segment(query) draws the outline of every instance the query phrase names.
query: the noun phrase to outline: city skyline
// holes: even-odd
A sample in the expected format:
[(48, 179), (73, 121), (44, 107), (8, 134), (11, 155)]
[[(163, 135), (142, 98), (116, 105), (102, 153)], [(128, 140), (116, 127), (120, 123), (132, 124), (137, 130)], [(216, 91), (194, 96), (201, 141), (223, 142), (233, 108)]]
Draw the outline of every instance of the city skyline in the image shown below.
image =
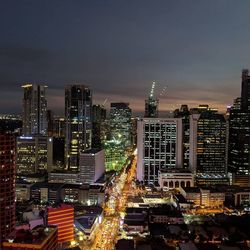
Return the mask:
[(44, 2), (35, 4), (28, 0), (23, 2), (15, 1), (4, 2), (1, 15), (0, 68), (1, 78), (0, 113), (8, 112), (21, 113), (21, 107), (20, 102), (22, 94), (21, 85), (26, 82), (48, 85), (48, 108), (56, 111), (56, 113), (63, 114), (64, 104), (64, 89), (67, 84), (84, 84), (90, 87), (93, 92), (94, 103), (101, 104), (108, 97), (107, 107), (110, 102), (129, 102), (133, 111), (142, 113), (144, 109), (144, 100), (148, 96), (152, 80), (156, 81), (156, 90), (158, 94), (167, 86), (167, 92), (159, 98), (159, 111), (178, 109), (181, 104), (187, 104), (192, 107), (205, 103), (222, 111), (226, 111), (226, 106), (232, 104), (234, 99), (240, 95), (240, 73), (243, 68), (249, 68), (250, 35), (248, 34), (249, 26), (248, 17), (250, 2), (244, 1), (239, 4), (233, 1), (192, 1), (188, 3), (184, 1), (125, 1), (94, 1), (88, 2), (76, 1), (72, 4), (65, 1)]

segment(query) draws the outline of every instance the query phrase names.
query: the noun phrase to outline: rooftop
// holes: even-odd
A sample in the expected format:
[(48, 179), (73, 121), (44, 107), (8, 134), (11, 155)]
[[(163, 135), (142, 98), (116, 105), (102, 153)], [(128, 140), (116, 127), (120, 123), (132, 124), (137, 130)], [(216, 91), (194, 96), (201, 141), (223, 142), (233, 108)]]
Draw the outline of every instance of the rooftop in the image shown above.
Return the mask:
[(26, 230), (22, 229), (15, 231), (10, 235), (8, 239), (8, 243), (13, 244), (13, 243), (28, 244), (38, 244), (36, 245), (42, 244), (45, 239), (51, 234), (56, 231), (57, 231), (57, 227), (55, 226), (50, 225), (46, 227), (41, 225), (35, 227), (31, 230)]
[(90, 149), (83, 151), (83, 154), (95, 154), (103, 150), (104, 149), (93, 148), (91, 149)]

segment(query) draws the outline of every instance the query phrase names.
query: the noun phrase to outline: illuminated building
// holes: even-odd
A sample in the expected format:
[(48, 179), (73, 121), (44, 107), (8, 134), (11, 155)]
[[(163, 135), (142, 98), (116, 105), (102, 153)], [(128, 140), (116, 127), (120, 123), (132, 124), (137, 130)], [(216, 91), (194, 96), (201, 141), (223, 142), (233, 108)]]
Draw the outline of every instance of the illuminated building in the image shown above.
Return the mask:
[(192, 173), (190, 171), (181, 169), (170, 169), (163, 171), (159, 171), (159, 184), (161, 188), (173, 189), (174, 188), (179, 188), (180, 186), (185, 187), (193, 187), (194, 185), (194, 177)]
[(242, 75), (241, 98), (236, 99), (233, 106), (231, 107), (229, 121), (229, 134), (228, 157), (228, 167), (229, 171), (233, 174), (233, 184), (244, 186), (250, 186), (250, 78), (248, 70), (243, 70)]
[(128, 103), (111, 103), (110, 116), (110, 123), (111, 139), (117, 141), (121, 142), (121, 145), (124, 149), (131, 146), (131, 120), (132, 112), (130, 108)]
[(242, 81), (241, 98), (241, 107), (242, 111), (250, 113), (250, 78), (249, 71), (247, 69), (243, 69), (242, 72)]
[(15, 139), (13, 135), (9, 134), (5, 134), (1, 133), (0, 136), (0, 249), (1, 247), (1, 241), (7, 237), (13, 230), (15, 226)]
[(44, 85), (30, 84), (29, 83), (22, 86), (24, 91), (23, 104), (23, 129), (22, 134), (25, 136), (35, 135), (38, 134), (43, 135), (47, 135), (47, 125), (48, 127), (47, 118), (47, 109), (46, 90), (47, 86)]
[(65, 88), (65, 111), (66, 133), (65, 144), (66, 154), (65, 156), (66, 160), (66, 164), (69, 170), (73, 170), (77, 171), (79, 166), (79, 154), (80, 152), (91, 148), (92, 134), (92, 99), (92, 95), (91, 91), (87, 86), (81, 85), (70, 85)]
[(137, 174), (137, 179), (143, 182), (148, 185), (149, 184), (158, 185), (158, 172), (173, 168), (182, 168), (182, 118), (165, 118), (167, 119), (159, 118), (145, 118), (138, 121), (137, 128), (137, 147), (138, 151)]
[(188, 202), (193, 202), (196, 206), (215, 207), (224, 206), (225, 197), (225, 193), (213, 188), (207, 188), (189, 187), (180, 187), (180, 191), (181, 193)]
[(189, 169), (189, 159), (190, 141), (190, 120), (189, 115), (190, 117), (190, 112), (187, 105), (181, 105), (181, 108), (176, 110), (175, 109), (174, 116), (176, 118), (182, 118), (182, 122), (183, 130), (182, 128), (183, 134), (183, 168), (185, 169)]
[(192, 171), (196, 176), (197, 181), (200, 177), (204, 181), (208, 180), (208, 184), (216, 183), (213, 184), (217, 184), (220, 179), (223, 183), (227, 173), (226, 164), (226, 122), (224, 116), (215, 112), (215, 111), (208, 109), (203, 111), (199, 114), (192, 114), (190, 118), (190, 166)]
[(105, 108), (101, 105), (93, 105), (92, 110), (93, 123), (92, 132), (92, 148), (102, 148), (102, 131), (103, 125), (105, 122), (106, 116), (106, 112)]
[(91, 184), (95, 182), (104, 174), (105, 170), (105, 161), (104, 150), (96, 149), (90, 149), (80, 153), (79, 172), (79, 183)]
[(48, 218), (48, 225), (56, 225), (58, 229), (58, 242), (61, 243), (71, 241), (74, 239), (74, 208), (69, 205), (63, 204), (60, 206), (55, 208), (51, 207), (50, 206), (47, 210)]
[(54, 226), (48, 225), (50, 226), (45, 227), (41, 225), (37, 226), (31, 230), (18, 230), (12, 233), (13, 234), (9, 237), (7, 242), (6, 240), (3, 244), (3, 249), (6, 250), (35, 250), (33, 249), (40, 250), (56, 250), (58, 249), (58, 245), (57, 228)]
[(154, 93), (155, 85), (155, 81), (153, 81), (152, 86), (149, 97), (145, 101), (145, 112), (144, 117), (147, 118), (157, 118), (158, 116), (158, 110), (159, 100), (155, 98)]
[(45, 171), (49, 171), (53, 164), (53, 140), (51, 137), (41, 136), (37, 135), (37, 136), (21, 137), (17, 137), (17, 174), (21, 175), (24, 174), (31, 174)]

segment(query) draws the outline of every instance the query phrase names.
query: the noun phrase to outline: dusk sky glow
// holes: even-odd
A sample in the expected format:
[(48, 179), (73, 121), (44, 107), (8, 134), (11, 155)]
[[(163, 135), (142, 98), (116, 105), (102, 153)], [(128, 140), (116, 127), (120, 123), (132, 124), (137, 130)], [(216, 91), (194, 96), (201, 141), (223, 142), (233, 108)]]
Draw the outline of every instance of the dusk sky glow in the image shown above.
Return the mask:
[(224, 111), (227, 105), (231, 104), (236, 97), (240, 95), (241, 69), (250, 67), (250, 24), (249, 20), (250, 6), (250, 1), (246, 0), (237, 1), (233, 0), (202, 0), (198, 1), (174, 0), (93, 0), (89, 1), (79, 0), (70, 1), (62, 0), (45, 1), (23, 0), (6, 0), (1, 2), (0, 9), (0, 84), (1, 88), (0, 101), (0, 113), (8, 112), (21, 113), (22, 91), (21, 85), (25, 82), (29, 82), (48, 85), (48, 107), (61, 115), (64, 111), (64, 86), (70, 83), (87, 84), (93, 91), (94, 103), (101, 104), (107, 97), (109, 102), (129, 102), (132, 109), (137, 112), (144, 110), (144, 99), (149, 95), (152, 79), (157, 82), (156, 91), (158, 95), (166, 85), (168, 90), (160, 99), (160, 110), (172, 110), (183, 104), (187, 104), (192, 107), (205, 103)]

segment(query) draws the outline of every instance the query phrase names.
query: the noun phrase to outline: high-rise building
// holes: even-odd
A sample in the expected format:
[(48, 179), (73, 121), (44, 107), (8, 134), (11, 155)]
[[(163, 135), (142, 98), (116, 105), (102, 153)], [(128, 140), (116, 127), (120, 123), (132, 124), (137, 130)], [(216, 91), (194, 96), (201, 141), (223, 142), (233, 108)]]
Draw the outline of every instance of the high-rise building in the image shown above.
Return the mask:
[(29, 83), (22, 86), (24, 90), (23, 105), (23, 129), (22, 134), (25, 136), (35, 135), (38, 134), (43, 135), (47, 135), (47, 129), (48, 125), (47, 120), (47, 109), (46, 90), (47, 86), (44, 85), (30, 84)]
[(53, 164), (53, 138), (51, 137), (38, 135), (26, 137), (22, 136), (17, 138), (17, 174), (32, 174), (46, 171), (50, 171)]
[(15, 140), (14, 135), (1, 133), (0, 136), (0, 249), (1, 247), (1, 242), (14, 230), (15, 224)]
[(138, 121), (137, 128), (137, 148), (138, 152), (137, 171), (137, 180), (142, 181), (147, 185), (152, 184), (154, 185), (158, 183), (158, 177), (159, 171), (163, 171), (168, 169), (177, 168), (182, 168), (182, 118), (168, 118), (164, 119), (156, 118), (145, 118)]
[(91, 150), (87, 150), (82, 153), (80, 153), (79, 174), (79, 183), (90, 184), (94, 183), (95, 182), (104, 174), (105, 170), (105, 163), (104, 150), (96, 149), (89, 149)]
[(123, 148), (130, 147), (131, 145), (131, 120), (132, 112), (130, 108), (128, 103), (111, 103), (110, 116), (110, 123), (111, 139), (116, 141), (120, 141)]
[(154, 92), (155, 86), (155, 81), (153, 81), (149, 97), (145, 101), (145, 113), (144, 117), (147, 118), (154, 118), (158, 117), (158, 109), (159, 101), (155, 96)]
[(189, 169), (189, 157), (190, 139), (190, 120), (189, 115), (190, 117), (190, 112), (187, 105), (181, 105), (181, 108), (176, 110), (175, 109), (174, 116), (176, 118), (182, 118), (182, 122), (183, 130), (182, 128), (183, 136), (183, 168), (185, 169)]
[(242, 75), (241, 98), (237, 98), (234, 103), (230, 110), (229, 123), (229, 134), (228, 157), (228, 166), (229, 172), (233, 174), (233, 184), (244, 186), (250, 186), (250, 78), (248, 70), (243, 70)]
[(249, 71), (247, 69), (243, 69), (245, 70), (242, 70), (242, 81), (241, 98), (241, 107), (242, 111), (250, 113), (250, 78)]
[(66, 156), (65, 154), (67, 167), (70, 170), (78, 170), (79, 164), (79, 154), (80, 152), (91, 148), (92, 134), (92, 95), (91, 91), (87, 86), (83, 85), (70, 85), (65, 88), (65, 111), (66, 133), (65, 144)]
[(207, 109), (203, 111), (199, 114), (192, 114), (190, 118), (190, 167), (192, 171), (196, 176), (196, 182), (199, 178), (204, 181), (203, 185), (204, 184), (208, 183), (215, 184), (226, 181), (225, 180), (227, 172), (226, 165), (226, 122), (224, 116), (215, 112), (215, 111)]
[(106, 112), (105, 108), (101, 105), (93, 105), (92, 110), (93, 125), (92, 128), (92, 148), (102, 148), (102, 130), (104, 126), (103, 126), (105, 122), (106, 116)]

